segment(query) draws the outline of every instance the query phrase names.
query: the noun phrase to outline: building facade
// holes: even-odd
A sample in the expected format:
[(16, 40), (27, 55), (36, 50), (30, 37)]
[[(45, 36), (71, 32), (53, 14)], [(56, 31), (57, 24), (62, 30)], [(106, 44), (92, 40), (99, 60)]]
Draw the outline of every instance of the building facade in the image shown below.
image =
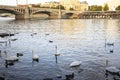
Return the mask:
[(77, 0), (60, 0), (60, 2), (50, 1), (52, 2), (46, 2), (42, 5), (40, 6), (42, 7), (55, 8), (59, 5), (62, 5), (63, 6), (65, 10), (71, 10), (84, 11), (88, 10), (88, 3), (85, 1), (81, 2)]
[(80, 10), (83, 11), (87, 11), (88, 9), (88, 3), (85, 1), (81, 2), (80, 3)]
[(59, 5), (59, 2), (52, 1), (50, 2), (46, 2), (40, 6), (42, 7), (55, 8)]
[(63, 5), (66, 10), (73, 10), (71, 9), (75, 10), (82, 11), (88, 10), (88, 3), (86, 1), (82, 2), (81, 2), (77, 0), (60, 0), (60, 5), (61, 3), (62, 7)]

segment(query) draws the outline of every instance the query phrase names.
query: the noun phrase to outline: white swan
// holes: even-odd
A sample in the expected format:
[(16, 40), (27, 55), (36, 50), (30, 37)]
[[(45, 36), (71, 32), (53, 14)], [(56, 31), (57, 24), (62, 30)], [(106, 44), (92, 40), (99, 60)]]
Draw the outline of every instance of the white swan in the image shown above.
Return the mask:
[(80, 61), (74, 61), (68, 66), (73, 67), (75, 67), (80, 66), (82, 62)]
[(16, 38), (11, 38), (8, 40), (15, 41), (18, 39)]
[(39, 61), (39, 55), (33, 53), (35, 52), (32, 50), (32, 60), (35, 61)]
[(107, 72), (114, 73), (119, 73), (120, 71), (120, 69), (119, 69), (115, 67), (107, 67), (106, 70)]
[(57, 48), (57, 46), (55, 46), (56, 50), (55, 56), (60, 56), (60, 54)]
[(0, 43), (5, 43), (6, 47), (7, 45), (7, 40), (0, 40)]
[(0, 43), (7, 43), (7, 40), (0, 40)]
[(5, 52), (5, 56), (6, 56), (5, 60), (8, 61), (18, 61), (20, 59), (16, 56), (12, 56), (8, 57), (7, 52)]
[(108, 73), (119, 74), (120, 70), (120, 69), (119, 69), (114, 66), (112, 66), (108, 67), (108, 62), (110, 61), (106, 60), (106, 72)]

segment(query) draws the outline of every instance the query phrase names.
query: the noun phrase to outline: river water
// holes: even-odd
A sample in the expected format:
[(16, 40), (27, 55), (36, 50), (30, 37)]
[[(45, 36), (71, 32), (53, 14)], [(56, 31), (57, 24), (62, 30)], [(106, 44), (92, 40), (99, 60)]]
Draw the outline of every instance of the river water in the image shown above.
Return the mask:
[[(115, 66), (119, 68), (120, 68), (120, 63), (119, 65), (120, 59), (120, 20), (118, 19), (72, 19), (50, 20), (16, 20), (9, 18), (0, 18), (0, 33), (6, 33), (6, 32), (15, 34), (14, 36), (8, 37), (0, 38), (0, 41), (11, 39), (17, 39), (16, 41), (12, 41), (6, 45), (5, 43), (0, 43), (0, 48), (2, 52), (1, 54), (0, 61), (0, 76), (4, 76), (7, 80), (42, 80), (46, 78), (53, 78), (53, 80), (61, 80), (65, 79), (65, 75), (70, 74), (74, 72), (75, 73), (74, 80), (105, 80), (105, 76), (106, 60), (108, 60), (108, 66)], [(23, 53), (23, 56), (19, 57), (19, 61), (14, 64), (13, 66), (8, 66), (8, 68), (5, 67), (5, 56), (4, 51), (7, 51), (8, 55), (8, 56), (12, 56), (19, 52), (19, 53)], [(78, 67), (71, 68), (69, 65), (72, 62), (77, 60), (78, 61), (82, 61), (82, 64)], [(32, 59), (32, 52), (33, 50), (34, 54), (38, 54), (39, 56), (39, 62), (33, 62)], [(57, 57), (57, 62), (56, 64), (56, 59), (54, 55), (56, 51), (55, 46), (56, 46), (56, 44), (60, 54), (61, 55)], [(59, 76), (58, 75), (63, 77), (59, 79), (55, 77)], [(107, 43), (113, 44), (115, 45), (107, 45)], [(31, 34), (35, 34), (32, 37)]]

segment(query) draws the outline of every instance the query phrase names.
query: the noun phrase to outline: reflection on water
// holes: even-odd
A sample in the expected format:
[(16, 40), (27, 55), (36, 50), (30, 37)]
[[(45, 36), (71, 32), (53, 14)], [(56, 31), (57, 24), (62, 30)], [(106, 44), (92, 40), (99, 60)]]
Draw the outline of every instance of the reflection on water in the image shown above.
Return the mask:
[[(10, 39), (18, 38), (14, 41), (9, 42), (12, 44), (7, 43), (7, 47), (4, 43), (0, 43), (1, 54), (0, 61), (0, 75), (1, 75), (5, 76), (7, 80), (36, 80), (40, 79), (41, 80), (47, 77), (50, 78), (56, 78), (57, 75), (61, 75), (64, 80), (65, 76), (65, 75), (74, 72), (75, 74), (75, 80), (104, 80), (105, 78), (104, 74), (105, 64), (106, 59), (110, 60), (109, 61), (109, 66), (116, 65), (114, 66), (120, 67), (119, 63), (120, 49), (119, 50), (120, 44), (120, 20), (97, 19), (90, 19), (86, 20), (78, 19), (73, 19), (50, 20), (28, 20), (16, 21), (12, 19), (4, 19), (4, 20), (0, 18), (0, 33), (6, 33), (6, 32), (15, 34), (15, 36), (0, 38), (0, 41), (7, 41)], [(5, 68), (5, 56), (4, 51), (8, 51), (8, 56), (13, 56), (17, 54), (15, 53), (21, 53), (25, 54), (21, 57), (19, 57), (19, 61), (15, 62), (15, 66), (10, 66), (7, 68)], [(72, 61), (76, 61), (74, 60), (82, 61), (82, 65), (80, 67), (74, 68), (70, 68), (69, 65)], [(39, 62), (32, 62), (32, 50), (34, 50), (34, 53), (39, 55)], [(60, 53), (60, 56), (57, 57), (57, 65), (56, 63), (56, 59), (55, 55), (54, 55), (56, 51), (55, 47), (57, 45)], [(114, 43), (114, 46), (109, 46), (107, 44), (105, 48), (105, 43)], [(111, 49), (115, 51), (112, 53), (110, 52)]]

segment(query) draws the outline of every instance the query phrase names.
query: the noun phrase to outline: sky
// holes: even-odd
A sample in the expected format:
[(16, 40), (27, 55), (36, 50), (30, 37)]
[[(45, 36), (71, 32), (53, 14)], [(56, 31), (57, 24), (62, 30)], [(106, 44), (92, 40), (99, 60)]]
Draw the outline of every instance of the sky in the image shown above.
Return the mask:
[[(78, 0), (81, 1), (87, 1), (89, 5), (95, 5), (93, 4), (100, 5), (101, 5), (107, 1), (109, 0)], [(16, 5), (16, 0), (0, 0), (0, 5)], [(37, 3), (42, 3), (52, 1), (60, 1), (58, 0), (27, 0), (29, 4), (30, 3), (34, 3), (32, 4)], [(21, 4), (26, 4), (26, 0), (18, 0), (18, 3)]]

